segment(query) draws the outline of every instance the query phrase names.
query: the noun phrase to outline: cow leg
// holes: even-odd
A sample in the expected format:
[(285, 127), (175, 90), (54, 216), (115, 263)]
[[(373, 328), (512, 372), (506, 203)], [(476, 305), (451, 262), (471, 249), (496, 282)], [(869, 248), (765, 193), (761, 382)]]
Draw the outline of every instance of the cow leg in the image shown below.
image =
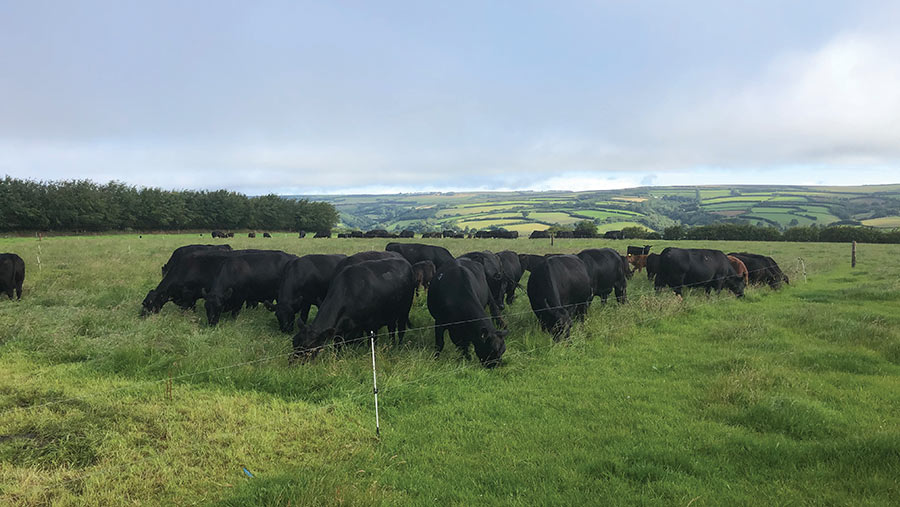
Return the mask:
[(469, 349), (470, 348), (468, 342), (464, 345), (457, 346), (460, 351), (463, 357), (466, 361), (471, 361), (471, 357)]
[(616, 299), (619, 304), (623, 304), (627, 302), (626, 293), (626, 288), (621, 286), (616, 286), (615, 289)]
[(391, 339), (391, 343), (394, 344), (396, 343), (396, 339), (397, 331), (396, 321), (392, 321), (394, 322), (390, 322), (387, 324), (388, 334)]
[(398, 345), (402, 345), (403, 339), (406, 331), (408, 320), (409, 322), (408, 315), (402, 316), (398, 321)]
[(7, 290), (6, 289), (5, 293), (11, 301), (13, 299), (14, 295), (14, 290), (15, 289), (11, 288)]
[(440, 325), (436, 325), (434, 329), (435, 333), (435, 348), (434, 357), (437, 358), (440, 354), (443, 349), (444, 345), (444, 338), (443, 336), (446, 329), (445, 326)]
[(305, 300), (301, 303), (300, 314), (300, 318), (304, 325), (308, 320), (310, 310), (312, 305), (310, 301)]

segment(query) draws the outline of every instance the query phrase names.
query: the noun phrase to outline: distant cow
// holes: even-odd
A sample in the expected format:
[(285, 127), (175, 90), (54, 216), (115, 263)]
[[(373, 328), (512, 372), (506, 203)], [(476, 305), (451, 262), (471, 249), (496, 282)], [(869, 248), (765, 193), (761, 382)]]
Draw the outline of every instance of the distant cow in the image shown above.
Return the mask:
[(268, 232), (264, 232), (263, 234), (263, 238), (270, 238), (272, 237), (270, 233)]
[(754, 284), (767, 284), (774, 289), (779, 289), (782, 282), (789, 285), (789, 280), (772, 257), (744, 252), (739, 253), (729, 253), (728, 255), (736, 257), (744, 263), (748, 272), (749, 283)]
[(317, 231), (314, 236), (314, 240), (316, 238), (330, 238), (331, 236), (331, 232), (329, 231)]
[(727, 255), (727, 257), (732, 266), (735, 270), (744, 280), (745, 285), (749, 284), (748, 273), (747, 269), (744, 263), (738, 258), (732, 255)]
[(12, 300), (15, 292), (16, 299), (20, 300), (22, 296), (24, 277), (25, 279), (25, 264), (23, 259), (15, 253), (4, 253), (0, 255), (0, 293), (5, 293)]
[(307, 321), (311, 306), (315, 305), (319, 306), (326, 296), (330, 284), (337, 272), (337, 265), (347, 257), (341, 254), (324, 255), (320, 254), (310, 254), (290, 261), (285, 265), (282, 275), (282, 279), (278, 292), (275, 314), (282, 332), (291, 332), (293, 328), (295, 315), (300, 312), (299, 319), (304, 325)]
[(306, 231), (302, 230), (301, 230), (299, 231), (298, 232), (298, 237), (301, 239), (306, 237)]
[(418, 297), (419, 287), (421, 286), (427, 291), (429, 290), (430, 284), (435, 274), (436, 270), (434, 263), (429, 260), (425, 260), (414, 263), (412, 266), (416, 280), (416, 289), (415, 293)]
[(547, 258), (533, 269), (527, 283), (527, 292), (531, 306), (543, 330), (552, 334), (554, 340), (567, 339), (574, 319), (584, 320), (592, 298), (592, 293), (590, 276), (584, 263), (579, 257), (572, 255), (556, 255)]
[(225, 235), (229, 238), (233, 238), (234, 236), (234, 232), (229, 232)]
[(615, 291), (616, 299), (620, 304), (626, 302), (626, 290), (627, 286), (626, 275), (626, 264), (618, 252), (610, 248), (586, 249), (576, 255), (583, 261), (591, 281), (592, 295), (601, 297), (601, 303), (605, 304), (610, 294)]
[(445, 248), (438, 246), (415, 243), (407, 243), (391, 242), (386, 245), (385, 250), (397, 253), (404, 257), (412, 264), (425, 260), (431, 261), (437, 270), (444, 263), (454, 259), (453, 255)]
[(410, 238), (414, 238), (415, 234), (412, 230), (405, 229), (400, 232), (399, 237), (408, 239)]
[(218, 245), (198, 245), (186, 245), (175, 249), (166, 263), (162, 267), (162, 274), (164, 277), (171, 268), (185, 256), (194, 252), (207, 251), (231, 251), (232, 247), (228, 244)]
[(215, 230), (211, 232), (211, 237), (216, 238), (225, 238), (227, 237), (225, 233), (221, 231), (217, 230)]
[(501, 263), (502, 270), (507, 282), (507, 287), (505, 295), (506, 304), (512, 304), (515, 299), (516, 294), (515, 290), (520, 287), (519, 283), (524, 273), (524, 270), (520, 261), (519, 255), (514, 252), (509, 250), (505, 250), (497, 253)]
[(708, 295), (712, 289), (719, 293), (723, 288), (727, 288), (739, 297), (743, 297), (743, 291), (745, 286), (743, 277), (736, 272), (723, 252), (709, 249), (684, 249), (672, 247), (668, 247), (661, 252), (659, 271), (656, 276), (655, 286), (658, 291), (667, 286), (672, 289), (680, 297), (684, 287), (704, 287)]
[(248, 234), (248, 238), (254, 238), (256, 237), (256, 233), (254, 232), (249, 232)]
[(440, 232), (424, 232), (426, 233), (422, 233), (422, 238), (425, 239), (438, 239), (442, 237), (442, 233)]
[(387, 326), (389, 333), (398, 335), (398, 342), (402, 342), (409, 319), (409, 313), (414, 297), (415, 281), (411, 265), (403, 258), (388, 258), (379, 260), (367, 261), (348, 266), (336, 274), (314, 320), (309, 324), (302, 326), (293, 339), (293, 352), (291, 360), (314, 357), (329, 339), (333, 339), (337, 342), (362, 339), (367, 333), (376, 333), (382, 326)]
[(494, 367), (499, 363), (506, 349), (505, 338), (507, 331), (496, 329), (485, 311), (485, 306), (489, 306), (494, 317), (498, 316), (499, 310), (490, 292), (483, 266), (474, 260), (464, 257), (445, 264), (437, 271), (428, 294), (427, 304), (429, 311), (435, 320), (435, 356), (439, 355), (443, 349), (445, 331), (449, 331), (451, 340), (459, 349), (466, 359), (470, 359), (469, 344), (473, 344), (477, 356), (485, 367)]

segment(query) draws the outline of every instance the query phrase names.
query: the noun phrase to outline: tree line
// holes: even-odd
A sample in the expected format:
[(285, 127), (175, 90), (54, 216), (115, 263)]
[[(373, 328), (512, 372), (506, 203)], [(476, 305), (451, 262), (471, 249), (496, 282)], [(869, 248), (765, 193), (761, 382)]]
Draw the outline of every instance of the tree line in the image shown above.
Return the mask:
[(173, 191), (156, 188), (139, 188), (118, 182), (99, 184), (88, 180), (44, 181), (21, 180), (7, 176), (0, 181), (0, 231), (75, 231), (141, 230), (234, 229), (329, 231), (338, 223), (338, 213), (332, 204), (301, 199), (286, 199), (273, 194), (253, 197), (225, 190), (207, 191)]

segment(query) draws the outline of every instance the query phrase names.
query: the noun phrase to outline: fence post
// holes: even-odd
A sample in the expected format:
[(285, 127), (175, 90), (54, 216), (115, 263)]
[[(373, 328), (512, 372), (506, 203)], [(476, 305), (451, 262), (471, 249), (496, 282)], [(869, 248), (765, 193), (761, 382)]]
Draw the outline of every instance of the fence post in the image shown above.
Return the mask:
[(554, 233), (551, 232), (550, 235), (551, 242), (551, 246), (555, 245), (554, 244)]
[(375, 408), (376, 428), (376, 435), (380, 437), (380, 428), (378, 406), (378, 395), (375, 360), (375, 337), (374, 332), (370, 332), (371, 351), (372, 357), (373, 379), (373, 387)]
[(851, 267), (855, 269), (856, 263), (856, 248), (857, 244), (855, 240), (853, 242), (852, 240), (851, 253)]

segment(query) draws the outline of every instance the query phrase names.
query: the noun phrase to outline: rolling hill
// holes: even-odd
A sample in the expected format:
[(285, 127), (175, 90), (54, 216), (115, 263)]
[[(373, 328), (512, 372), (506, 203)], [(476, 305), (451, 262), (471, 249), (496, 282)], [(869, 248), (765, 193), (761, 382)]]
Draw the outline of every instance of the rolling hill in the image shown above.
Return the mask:
[(773, 226), (784, 229), (792, 226), (842, 224), (857, 224), (888, 228), (900, 227), (900, 184), (846, 187), (804, 186), (711, 186), (689, 187), (641, 187), (621, 190), (589, 191), (424, 193), (384, 195), (336, 195), (288, 196), (295, 198), (308, 198), (333, 203), (341, 214), (341, 228), (366, 230), (378, 228), (394, 231), (409, 229), (419, 232), (446, 229), (473, 230), (500, 228), (527, 233), (556, 225), (569, 226), (581, 220), (593, 220), (601, 231), (639, 225), (655, 231), (676, 224), (701, 225), (723, 221)]

